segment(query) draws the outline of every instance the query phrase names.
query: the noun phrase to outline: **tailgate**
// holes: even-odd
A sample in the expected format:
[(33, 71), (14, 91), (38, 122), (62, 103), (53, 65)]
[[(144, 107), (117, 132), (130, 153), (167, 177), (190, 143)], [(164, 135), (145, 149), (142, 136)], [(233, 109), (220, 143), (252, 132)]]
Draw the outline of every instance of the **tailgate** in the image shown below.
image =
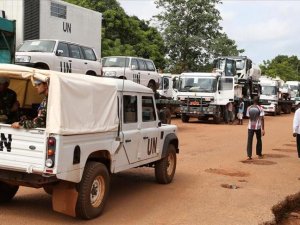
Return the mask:
[(9, 126), (11, 125), (5, 125), (1, 124), (0, 127), (0, 169), (8, 170), (25, 172), (30, 173), (42, 173), (44, 169), (45, 162), (46, 140), (46, 132), (42, 129), (24, 130), (26, 129), (14, 129)]

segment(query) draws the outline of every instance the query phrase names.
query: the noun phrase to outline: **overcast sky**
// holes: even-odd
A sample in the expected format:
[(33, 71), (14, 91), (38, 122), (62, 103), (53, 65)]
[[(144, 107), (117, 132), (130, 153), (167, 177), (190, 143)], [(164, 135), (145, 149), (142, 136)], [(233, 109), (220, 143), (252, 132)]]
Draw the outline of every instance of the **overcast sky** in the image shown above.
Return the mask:
[[(223, 29), (231, 39), (235, 40), (239, 49), (245, 49), (244, 55), (248, 56), (256, 63), (260, 64), (265, 60), (272, 59), (279, 54), (289, 55), (297, 55), (300, 59), (300, 1), (276, 0), (224, 0), (222, 5), (218, 5), (223, 21), (220, 22)], [(151, 17), (159, 12), (156, 8), (153, 0), (118, 0), (128, 15), (135, 15), (141, 19), (149, 20)]]

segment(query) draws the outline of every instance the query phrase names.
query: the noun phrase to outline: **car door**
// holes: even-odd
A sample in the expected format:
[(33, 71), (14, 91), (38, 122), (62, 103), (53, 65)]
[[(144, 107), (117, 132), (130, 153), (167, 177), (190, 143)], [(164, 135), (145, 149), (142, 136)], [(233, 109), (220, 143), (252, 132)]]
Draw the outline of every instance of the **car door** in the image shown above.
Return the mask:
[(155, 110), (155, 101), (152, 95), (142, 95), (141, 98), (142, 102), (141, 117), (141, 146), (139, 150), (138, 159), (139, 160), (144, 160), (149, 159), (155, 157), (157, 157), (161, 151), (161, 149), (159, 149), (160, 144), (158, 143), (160, 142), (158, 124), (157, 114)]
[(229, 102), (233, 102), (234, 100), (234, 78), (232, 77), (221, 77), (219, 78), (218, 87), (218, 92), (217, 96), (218, 104), (225, 105)]
[(145, 61), (146, 60), (141, 59), (137, 59), (139, 66), (140, 83), (141, 84), (145, 86), (148, 86), (149, 77), (148, 79), (149, 73), (148, 75), (149, 71), (148, 73), (147, 68)]
[(56, 71), (58, 71), (66, 73), (71, 73), (72, 71), (72, 62), (70, 62), (71, 59), (69, 55), (69, 51), (68, 44), (63, 42), (59, 42), (57, 46), (56, 53), (57, 59), (55, 60), (55, 64), (54, 66)]
[(70, 57), (69, 60), (71, 67), (72, 74), (73, 73), (85, 74), (85, 69), (86, 67), (84, 63), (85, 63), (83, 54), (81, 50), (80, 46), (73, 44), (68, 44), (69, 48), (69, 53)]
[(138, 119), (138, 95), (134, 94), (129, 93), (129, 94), (124, 93), (123, 98), (123, 122), (122, 129), (124, 140), (124, 146), (126, 154), (130, 164), (135, 163), (138, 159), (138, 149), (140, 148), (141, 132), (139, 128)]
[[(82, 45), (81, 49), (83, 53), (84, 57), (84, 72), (82, 72), (86, 74), (88, 71), (89, 75), (100, 75), (101, 73), (101, 63), (98, 61), (94, 51), (92, 48), (84, 47)], [(94, 72), (95, 74), (92, 73)]]
[(130, 66), (131, 64), (131, 73), (130, 75), (128, 74), (129, 79), (136, 83), (140, 84), (140, 73), (138, 60), (134, 58), (132, 58), (131, 61)]

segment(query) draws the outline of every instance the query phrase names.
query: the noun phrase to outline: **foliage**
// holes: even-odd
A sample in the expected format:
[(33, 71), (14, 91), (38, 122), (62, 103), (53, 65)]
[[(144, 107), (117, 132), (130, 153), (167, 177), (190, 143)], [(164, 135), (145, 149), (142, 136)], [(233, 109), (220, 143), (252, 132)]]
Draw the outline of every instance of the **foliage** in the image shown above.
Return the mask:
[(215, 5), (220, 3), (220, 0), (156, 0), (157, 7), (163, 9), (161, 13), (156, 18), (161, 22), (161, 30), (166, 44), (169, 70), (173, 73), (180, 73), (186, 71), (201, 71), (211, 69), (210, 61), (216, 56), (225, 55), (237, 55), (244, 50), (238, 50), (234, 41), (228, 38), (226, 34), (221, 32), (222, 30), (219, 23), (221, 19), (220, 13), (215, 7)]
[(120, 55), (137, 56), (145, 58), (150, 58), (154, 61), (157, 68), (164, 68), (165, 64), (165, 51), (164, 42), (160, 34), (156, 28), (150, 27), (149, 22), (141, 20), (134, 16), (128, 16), (120, 5), (116, 0), (65, 0), (68, 2), (87, 8), (97, 11), (102, 13), (103, 18), (102, 25), (102, 41), (102, 50), (101, 57)]
[(267, 75), (273, 77), (279, 76), (282, 79), (286, 81), (289, 80), (300, 80), (299, 77), (299, 70), (300, 62), (297, 56), (289, 56), (291, 57), (284, 55), (279, 55), (274, 58), (275, 59), (264, 61), (263, 60), (263, 64), (260, 66), (263, 75)]

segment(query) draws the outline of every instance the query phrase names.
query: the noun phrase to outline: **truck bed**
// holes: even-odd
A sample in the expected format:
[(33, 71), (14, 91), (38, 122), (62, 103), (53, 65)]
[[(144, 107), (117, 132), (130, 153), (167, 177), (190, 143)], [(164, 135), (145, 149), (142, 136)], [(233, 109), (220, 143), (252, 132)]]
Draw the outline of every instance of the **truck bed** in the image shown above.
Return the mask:
[(31, 129), (33, 130), (17, 129), (11, 128), (10, 125), (0, 124), (1, 137), (0, 146), (0, 169), (23, 172), (41, 174), (44, 170), (46, 147), (46, 134), (44, 129)]

